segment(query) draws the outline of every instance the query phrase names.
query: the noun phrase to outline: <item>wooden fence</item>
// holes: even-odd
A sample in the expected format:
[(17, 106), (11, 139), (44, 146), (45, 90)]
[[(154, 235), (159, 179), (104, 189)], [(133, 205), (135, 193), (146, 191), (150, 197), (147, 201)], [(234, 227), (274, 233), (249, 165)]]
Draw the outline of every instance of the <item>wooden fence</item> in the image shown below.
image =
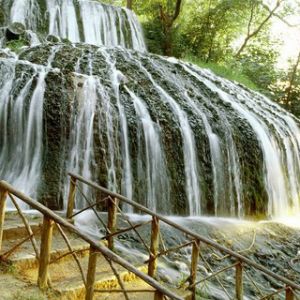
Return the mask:
[[(133, 230), (144, 246), (149, 254), (148, 265), (148, 276), (155, 277), (158, 258), (186, 247), (192, 246), (192, 250), (190, 266), (190, 275), (188, 279), (188, 288), (192, 293), (192, 300), (196, 300), (196, 289), (199, 284), (216, 277), (220, 274), (231, 269), (235, 269), (235, 299), (240, 300), (244, 298), (243, 280), (245, 273), (245, 267), (252, 268), (277, 281), (282, 287), (271, 293), (263, 296), (263, 293), (250, 277), (250, 281), (261, 296), (259, 299), (273, 299), (273, 297), (281, 293), (285, 293), (285, 300), (292, 300), (297, 298), (297, 292), (300, 293), (300, 286), (296, 283), (284, 277), (277, 274), (244, 256), (225, 247), (178, 224), (166, 217), (156, 213), (145, 207), (117, 193), (112, 192), (107, 189), (76, 174), (69, 173), (70, 179), (70, 185), (68, 203), (68, 208), (66, 217), (70, 219), (88, 209), (93, 209), (96, 214), (95, 206), (106, 200), (107, 204), (108, 219), (105, 227), (107, 231), (106, 237), (109, 249), (114, 250), (114, 237), (129, 231)], [(205, 278), (197, 280), (197, 268), (201, 254), (201, 243), (216, 249), (235, 260), (233, 264), (217, 271)], [(139, 224), (133, 224), (127, 220), (129, 227), (121, 230), (116, 230), (117, 219), (118, 215), (124, 215), (120, 206), (120, 202), (133, 207), (135, 211), (152, 217), (151, 224), (151, 235), (150, 250), (136, 229), (149, 223), (150, 222), (143, 222)], [(160, 223), (164, 223), (181, 232), (190, 238), (188, 242), (159, 252)], [(92, 204), (83, 193), (78, 183), (84, 184), (95, 190), (100, 192), (108, 196)], [(76, 188), (80, 192), (82, 197), (86, 199), (89, 206), (73, 214), (73, 210), (75, 203)], [(221, 283), (221, 286), (229, 297), (229, 294)], [(247, 277), (251, 276), (247, 273)]]
[[(30, 239), (39, 263), (38, 278), (38, 286), (42, 289), (48, 288), (51, 284), (51, 279), (49, 275), (50, 257), (53, 229), (56, 225), (66, 243), (78, 267), (82, 277), (86, 290), (86, 300), (92, 300), (95, 292), (101, 292), (94, 289), (96, 267), (97, 263), (97, 253), (102, 254), (110, 266), (117, 279), (121, 289), (112, 291), (106, 290), (102, 292), (123, 292), (125, 299), (129, 299), (128, 294), (133, 293), (148, 292), (154, 292), (154, 300), (172, 299), (183, 300), (183, 298), (163, 286), (150, 276), (142, 272), (122, 258), (97, 241), (91, 238), (84, 233), (69, 222), (41, 204), (17, 190), (5, 181), (0, 181), (0, 253), (1, 251), (2, 241), (5, 218), (5, 209), (7, 197), (11, 199), (22, 219), (26, 228), (28, 235), (24, 240), (5, 253), (2, 253), (2, 258), (14, 251), (24, 243)], [(43, 222), (41, 236), (40, 252), (38, 250), (37, 243), (29, 223), (26, 219), (26, 217), (22, 212), (16, 200), (16, 197), (32, 208), (43, 214)], [(66, 230), (70, 233), (75, 234), (90, 245), (88, 268), (87, 274), (85, 275), (78, 257), (72, 247), (65, 231)], [(145, 290), (125, 290), (124, 284), (115, 267), (114, 263), (121, 266), (141, 279), (154, 289)]]
[[(30, 239), (39, 263), (38, 285), (41, 289), (48, 287), (50, 280), (48, 271), (50, 260), (51, 242), (53, 227), (57, 226), (68, 247), (70, 252), (77, 264), (86, 288), (86, 299), (92, 300), (94, 293), (112, 292), (110, 293), (120, 292), (124, 294), (125, 299), (129, 299), (129, 294), (135, 292), (145, 292), (145, 290), (138, 291), (125, 289), (124, 284), (112, 263), (117, 263), (143, 280), (154, 288), (155, 299), (183, 299), (159, 283), (155, 280), (158, 258), (187, 247), (192, 247), (190, 266), (190, 275), (186, 281), (188, 290), (190, 290), (192, 295), (191, 299), (196, 300), (197, 285), (212, 279), (217, 279), (220, 274), (231, 269), (235, 269), (235, 289), (234, 298), (240, 300), (244, 298), (244, 276), (249, 277), (250, 281), (261, 296), (257, 299), (272, 299), (277, 295), (284, 293), (287, 300), (294, 300), (300, 291), (300, 287), (297, 283), (277, 274), (244, 256), (225, 247), (178, 224), (166, 217), (156, 213), (141, 205), (119, 194), (110, 191), (78, 175), (70, 173), (70, 184), (66, 216), (66, 220), (60, 217), (49, 209), (18, 191), (4, 181), (0, 181), (0, 252), (2, 240), (3, 226), (5, 218), (5, 206), (6, 198), (10, 197), (20, 215), (21, 215), (28, 233), (28, 237), (25, 241)], [(132, 231), (144, 246), (149, 256), (148, 261), (148, 276), (114, 253), (114, 240), (118, 235)], [(197, 278), (197, 272), (200, 261), (202, 244), (224, 253), (235, 262), (230, 265), (218, 270), (201, 279)], [(92, 210), (105, 229), (108, 248), (92, 239), (73, 225), (71, 219), (89, 209)], [(110, 290), (98, 290), (94, 288), (97, 259), (95, 253), (101, 253), (107, 260), (119, 283), (120, 289)], [(32, 208), (41, 212), (44, 216), (41, 240), (41, 249), (39, 254), (32, 231), (17, 203), (15, 197), (25, 202)], [(71, 245), (63, 228), (77, 235), (90, 244), (88, 271), (85, 276), (79, 260)], [(161, 242), (160, 229), (160, 223), (164, 223), (179, 231), (189, 239), (185, 242), (169, 249), (160, 250), (158, 246)], [(277, 282), (280, 288), (265, 295), (251, 278), (245, 268), (252, 268)], [(126, 215), (121, 208), (123, 204), (133, 207), (135, 211), (151, 217), (150, 221), (133, 224), (127, 217), (123, 218), (130, 225), (126, 228), (118, 229), (117, 224), (118, 217)], [(82, 184), (86, 185), (105, 196), (94, 202), (85, 195), (81, 187)], [(146, 243), (137, 229), (151, 223), (150, 246)], [(74, 212), (76, 193), (80, 193), (89, 205), (83, 209)], [(97, 209), (104, 202), (107, 207), (107, 222), (103, 221)], [(218, 281), (230, 300), (230, 295), (220, 281)]]

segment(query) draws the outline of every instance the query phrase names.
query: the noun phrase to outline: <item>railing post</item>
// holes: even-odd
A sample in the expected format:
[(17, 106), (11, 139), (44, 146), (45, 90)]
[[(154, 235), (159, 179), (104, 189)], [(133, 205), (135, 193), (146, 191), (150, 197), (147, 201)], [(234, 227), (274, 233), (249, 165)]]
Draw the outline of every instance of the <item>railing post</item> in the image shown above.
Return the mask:
[(70, 179), (69, 193), (68, 197), (67, 210), (66, 217), (67, 219), (71, 219), (72, 217), (75, 204), (76, 185), (76, 178), (72, 177)]
[(156, 270), (157, 266), (157, 257), (159, 245), (159, 234), (160, 232), (159, 219), (155, 216), (152, 217), (151, 236), (150, 255), (149, 259), (148, 270), (148, 275), (152, 277), (156, 276), (155, 275)]
[(7, 191), (0, 187), (0, 252), (2, 248), (3, 230), (4, 228), (5, 212), (6, 205)]
[[(108, 202), (108, 222), (107, 227), (109, 231), (108, 235), (116, 232), (117, 222), (117, 211), (118, 199), (115, 198), (113, 199), (109, 197)], [(112, 236), (108, 236), (107, 240), (108, 242), (108, 248), (113, 251), (114, 249), (114, 237)]]
[(285, 299), (288, 300), (294, 300), (294, 295), (293, 290), (289, 287), (287, 287), (286, 290), (286, 294)]
[(192, 251), (190, 277), (190, 285), (192, 285), (191, 289), (192, 295), (192, 300), (196, 300), (196, 285), (195, 285), (197, 277), (197, 270), (199, 258), (200, 250), (200, 240), (195, 240), (192, 245)]
[(87, 274), (86, 289), (86, 295), (85, 299), (88, 300), (93, 300), (94, 292), (94, 288), (96, 272), (97, 256), (97, 250), (90, 246), (89, 255), (88, 270)]
[(38, 285), (40, 289), (46, 289), (48, 286), (48, 272), (51, 256), (52, 235), (53, 233), (54, 221), (47, 216), (44, 216), (42, 230), (41, 235), (40, 256), (39, 260), (38, 281)]
[(154, 300), (164, 300), (164, 294), (157, 290), (156, 289), (154, 296)]
[(243, 298), (243, 268), (242, 263), (238, 263), (236, 266), (236, 299), (238, 300), (242, 300)]

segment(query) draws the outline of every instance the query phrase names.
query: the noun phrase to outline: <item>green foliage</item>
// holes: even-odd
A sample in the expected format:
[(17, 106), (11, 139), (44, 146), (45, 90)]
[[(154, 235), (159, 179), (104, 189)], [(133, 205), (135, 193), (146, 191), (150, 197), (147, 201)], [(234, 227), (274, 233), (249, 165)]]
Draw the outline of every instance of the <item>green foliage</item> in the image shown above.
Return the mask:
[(206, 62), (211, 61), (215, 62), (222, 61), (228, 56), (232, 54), (233, 50), (231, 46), (232, 41), (238, 37), (239, 33), (237, 29), (241, 27), (240, 23), (244, 20), (238, 9), (238, 5), (241, 2), (236, 0), (228, 1), (221, 1), (211, 0), (209, 1), (197, 1), (189, 6), (186, 11), (190, 16), (185, 21), (182, 27), (182, 31), (186, 41), (185, 43), (191, 54), (196, 55)]
[(162, 31), (162, 27), (160, 23), (161, 22), (157, 22), (154, 20), (150, 20), (146, 19), (145, 21), (142, 21), (142, 23), (144, 30), (146, 42), (149, 52), (155, 53), (161, 55), (163, 55), (163, 51), (162, 46), (164, 37)]
[(290, 102), (286, 103), (286, 108), (299, 118), (300, 118), (300, 72), (298, 71), (296, 79), (292, 87), (292, 88), (289, 101)]
[(278, 42), (271, 42), (269, 39), (268, 33), (263, 32), (257, 39), (250, 43), (240, 57), (232, 61), (232, 65), (253, 82), (258, 88), (262, 92), (263, 92), (269, 96), (272, 96), (272, 94), (269, 90), (270, 86), (276, 83), (280, 77), (282, 75), (280, 71), (276, 69), (276, 64), (278, 60), (279, 55), (278, 48)]
[(5, 45), (13, 51), (17, 53), (19, 53), (20, 52), (22, 47), (27, 46), (28, 46), (28, 42), (25, 40), (21, 38), (17, 40), (8, 41)]
[(300, 118), (300, 75), (299, 64), (292, 83), (291, 81), (293, 74), (295, 66), (295, 62), (290, 62), (290, 66), (288, 70), (284, 73), (283, 73), (277, 84), (271, 85), (270, 89), (275, 98), (277, 102), (283, 106), (299, 118)]
[(211, 70), (216, 74), (227, 79), (238, 82), (239, 83), (244, 85), (249, 88), (254, 90), (258, 90), (259, 89), (255, 83), (249, 78), (244, 74), (243, 74), (241, 70), (235, 68), (231, 65), (220, 64), (212, 62), (207, 62), (209, 63), (204, 62), (200, 59), (194, 56), (187, 56), (183, 59), (189, 62), (193, 63), (199, 66), (199, 67), (206, 68)]

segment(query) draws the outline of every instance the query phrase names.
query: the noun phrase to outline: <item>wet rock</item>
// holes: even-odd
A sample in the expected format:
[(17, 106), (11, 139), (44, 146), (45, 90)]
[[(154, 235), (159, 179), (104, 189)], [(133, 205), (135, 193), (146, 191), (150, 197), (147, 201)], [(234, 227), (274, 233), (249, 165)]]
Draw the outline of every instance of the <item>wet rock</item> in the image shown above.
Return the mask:
[(49, 35), (46, 37), (46, 41), (52, 43), (57, 43), (61, 42), (61, 39), (58, 37), (53, 35)]
[(25, 26), (21, 23), (16, 22), (11, 24), (7, 27), (6, 33), (6, 37), (7, 41), (15, 40), (20, 39), (20, 37), (24, 34), (25, 30)]

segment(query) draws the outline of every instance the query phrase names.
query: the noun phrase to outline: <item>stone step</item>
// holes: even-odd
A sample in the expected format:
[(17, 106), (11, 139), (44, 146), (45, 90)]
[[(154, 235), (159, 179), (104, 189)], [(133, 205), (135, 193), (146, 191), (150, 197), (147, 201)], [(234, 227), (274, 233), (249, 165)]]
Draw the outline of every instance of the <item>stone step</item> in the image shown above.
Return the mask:
[[(56, 229), (53, 234), (51, 258), (52, 264), (50, 265), (49, 272), (51, 280), (51, 293), (48, 293), (47, 299), (68, 299), (73, 300), (80, 299), (84, 299), (85, 293), (85, 288), (77, 265), (73, 258), (70, 254), (65, 242)], [(36, 285), (38, 273), (38, 261), (30, 241), (30, 239), (23, 244), (12, 254), (8, 258), (12, 268), (14, 269), (15, 276), (21, 281), (31, 286)], [(9, 214), (6, 219), (2, 249), (1, 254), (5, 253), (20, 242), (28, 235), (25, 226), (20, 223), (15, 214)], [(96, 274), (96, 282), (95, 287), (98, 289), (119, 289), (118, 280), (114, 275), (108, 263), (100, 253), (99, 253)], [(72, 247), (79, 259), (86, 276), (87, 272), (89, 249), (89, 245), (80, 239), (66, 231)], [(122, 267), (114, 265), (127, 289), (143, 289), (152, 290), (152, 288)], [(40, 246), (40, 232), (42, 219), (39, 217), (27, 217), (35, 236), (39, 250)], [(130, 299), (153, 299), (154, 293), (139, 293), (130, 295)], [(122, 299), (123, 295), (118, 293), (114, 293), (109, 296), (109, 299)], [(104, 293), (97, 293), (94, 299), (104, 299), (109, 295)], [(147, 266), (143, 266), (139, 268), (142, 272), (147, 272)]]
[[(32, 268), (37, 268), (38, 264), (34, 250), (30, 240), (29, 239), (16, 248), (7, 258), (5, 254), (27, 238), (28, 234), (26, 229), (21, 219), (16, 212), (6, 213), (3, 233), (3, 238), (1, 254), (5, 256), (5, 259), (9, 259), (14, 265), (16, 267), (20, 269), (29, 267)], [(52, 244), (52, 260), (55, 260), (59, 257), (69, 252), (66, 243), (55, 226), (54, 225)], [(26, 213), (26, 218), (32, 230), (37, 243), (38, 251), (40, 251), (40, 244), (41, 240), (40, 235), (42, 227), (42, 216), (36, 213)], [(69, 233), (66, 229), (63, 228), (74, 250), (78, 252), (82, 252), (88, 249), (89, 245), (86, 242), (74, 235)], [(69, 255), (63, 259), (69, 259), (73, 257)]]
[[(51, 288), (47, 293), (46, 299), (55, 300), (77, 300), (85, 298), (85, 287), (78, 267), (65, 242), (57, 230), (54, 231), (52, 243), (51, 262), (49, 269), (49, 274), (51, 281)], [(8, 257), (10, 266), (14, 271), (14, 275), (16, 282), (24, 283), (29, 286), (36, 287), (38, 272), (38, 261), (35, 257), (35, 253), (31, 244), (30, 239), (24, 243), (12, 254)], [(153, 288), (119, 265), (113, 264), (123, 282), (127, 290), (147, 290), (147, 292), (129, 293), (130, 299), (153, 300), (154, 296)], [(16, 215), (7, 215), (4, 231), (4, 237), (1, 254), (5, 253), (16, 245), (27, 236), (27, 232), (24, 226), (20, 222), (16, 221)], [(99, 253), (97, 258), (96, 281), (95, 288), (101, 290), (120, 289), (118, 281), (106, 259)], [(87, 273), (89, 254), (89, 245), (74, 235), (66, 232), (72, 247), (79, 259), (85, 276)], [(40, 231), (42, 218), (37, 215), (28, 219), (34, 233), (39, 250), (40, 247)], [(94, 299), (125, 299), (124, 293), (96, 293)], [(147, 273), (147, 265), (135, 266), (143, 272)], [(189, 292), (181, 295), (188, 300)]]
[[(18, 266), (22, 268), (22, 265), (26, 266), (30, 265), (33, 266), (37, 266), (37, 262), (35, 258), (35, 253), (32, 245), (29, 239), (20, 246), (11, 254), (7, 258)], [(5, 254), (17, 245), (22, 242), (27, 235), (26, 229), (20, 225), (20, 226), (8, 229), (9, 231), (10, 238), (3, 240), (1, 255)], [(58, 231), (54, 231), (52, 243), (52, 259), (55, 260), (60, 256), (69, 252), (66, 244), (64, 240), (61, 236)], [(67, 234), (69, 240), (71, 244), (73, 249), (79, 252), (89, 249), (89, 244), (73, 235)], [(34, 235), (37, 243), (38, 251), (40, 251), (40, 231), (38, 228)], [(21, 238), (19, 234), (13, 235), (13, 231), (26, 232)], [(68, 259), (73, 256), (70, 255), (65, 257)]]
[[(16, 212), (7, 212), (5, 216), (4, 228), (3, 233), (3, 242), (4, 244), (6, 240), (10, 240), (23, 239), (27, 236), (27, 232), (22, 220)], [(27, 214), (26, 212), (26, 218), (28, 221), (34, 234), (39, 235), (42, 219), (41, 215), (36, 213), (34, 214)]]
[[(85, 295), (85, 288), (77, 265), (70, 254), (50, 265), (49, 272), (51, 280), (51, 284), (52, 292), (48, 299), (72, 300), (84, 299)], [(107, 262), (100, 253), (98, 256), (95, 289), (119, 289), (118, 281)], [(20, 259), (14, 262), (17, 267), (17, 271), (19, 278), (31, 285), (36, 284), (38, 273), (38, 262), (34, 259)], [(134, 275), (118, 265), (114, 265), (124, 283), (126, 289), (143, 289), (152, 290), (152, 287), (149, 286)], [(77, 253), (85, 275), (87, 274), (88, 258), (88, 247), (76, 247), (74, 249)], [(130, 299), (153, 299), (153, 293), (139, 293), (135, 296), (132, 292)], [(67, 249), (52, 252), (51, 257), (53, 261), (69, 252)], [(108, 295), (108, 293), (97, 293), (94, 299), (105, 299)], [(122, 299), (123, 295), (119, 293), (113, 293), (111, 296), (115, 299)], [(147, 272), (147, 266), (137, 268), (143, 272)]]

